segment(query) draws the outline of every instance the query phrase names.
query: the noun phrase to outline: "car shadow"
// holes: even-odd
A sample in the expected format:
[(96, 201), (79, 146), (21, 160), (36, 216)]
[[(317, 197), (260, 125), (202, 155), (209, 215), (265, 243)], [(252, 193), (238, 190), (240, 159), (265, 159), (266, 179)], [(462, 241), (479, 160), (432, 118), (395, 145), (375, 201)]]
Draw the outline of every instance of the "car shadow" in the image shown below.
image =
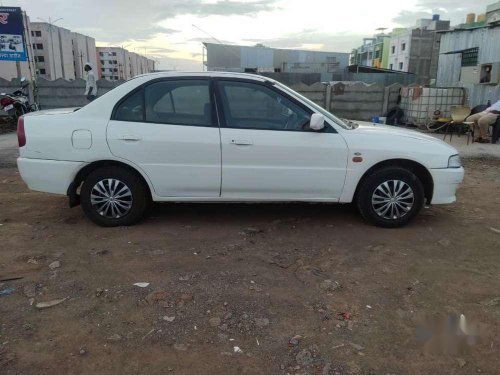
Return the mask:
[(362, 221), (354, 205), (348, 204), (306, 203), (290, 203), (257, 203), (253, 204), (245, 203), (155, 203), (151, 206), (145, 221), (175, 221), (204, 224), (208, 221), (219, 224), (233, 224), (237, 222), (242, 225), (258, 222), (264, 222), (296, 220), (300, 221), (305, 219), (332, 223), (337, 222), (354, 222), (361, 223)]

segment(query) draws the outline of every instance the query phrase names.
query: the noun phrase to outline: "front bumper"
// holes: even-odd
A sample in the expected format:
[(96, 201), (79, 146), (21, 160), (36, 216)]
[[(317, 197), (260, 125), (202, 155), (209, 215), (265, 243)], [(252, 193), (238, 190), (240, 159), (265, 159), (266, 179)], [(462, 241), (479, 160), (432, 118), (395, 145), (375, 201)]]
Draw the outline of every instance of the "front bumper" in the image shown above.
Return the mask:
[(431, 204), (448, 204), (456, 201), (456, 191), (458, 187), (462, 182), (464, 177), (464, 171), (463, 166), (459, 168), (454, 168), (432, 169), (429, 170), (433, 178), (434, 188)]
[(72, 182), (78, 172), (86, 163), (82, 162), (64, 161), (40, 159), (32, 159), (19, 157), (17, 160), (18, 169), (22, 178), (31, 190), (66, 195), (69, 186)]

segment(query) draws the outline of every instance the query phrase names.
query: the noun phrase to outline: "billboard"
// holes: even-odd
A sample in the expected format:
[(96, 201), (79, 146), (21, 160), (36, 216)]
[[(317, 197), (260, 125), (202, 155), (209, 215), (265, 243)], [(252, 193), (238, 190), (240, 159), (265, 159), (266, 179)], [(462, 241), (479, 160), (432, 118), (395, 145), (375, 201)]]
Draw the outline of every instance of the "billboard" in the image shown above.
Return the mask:
[(24, 29), (23, 20), (23, 15), (20, 7), (0, 7), (0, 61), (4, 60), (11, 61), (26, 61), (27, 59), (26, 51), (23, 34)]

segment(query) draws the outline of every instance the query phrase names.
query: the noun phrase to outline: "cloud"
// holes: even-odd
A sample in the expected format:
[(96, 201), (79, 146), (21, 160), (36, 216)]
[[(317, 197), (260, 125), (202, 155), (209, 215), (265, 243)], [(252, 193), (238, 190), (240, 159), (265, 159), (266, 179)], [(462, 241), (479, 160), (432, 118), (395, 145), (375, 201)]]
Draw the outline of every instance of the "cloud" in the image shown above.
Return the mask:
[(305, 29), (300, 32), (287, 34), (278, 38), (270, 39), (245, 39), (245, 41), (250, 42), (254, 44), (261, 43), (268, 47), (278, 48), (299, 49), (311, 49), (332, 52), (351, 52), (352, 48), (360, 44), (364, 35), (351, 32), (344, 32), (330, 33), (317, 31), (314, 29)]
[(450, 20), (452, 25), (454, 25), (465, 22), (466, 14), (471, 13), (481, 14), (485, 12), (486, 6), (490, 4), (493, 0), (477, 0), (473, 1), (459, 0), (418, 0), (413, 10), (402, 10), (393, 20), (394, 22), (402, 26), (411, 26), (415, 25), (416, 20), (422, 18), (429, 18), (434, 14), (440, 14), (442, 20)]
[(144, 0), (138, 4), (137, 0), (87, 0), (83, 2), (60, 0), (12, 0), (13, 5), (20, 5), (35, 21), (38, 16), (47, 20), (50, 15), (54, 18), (63, 17), (57, 24), (75, 31), (94, 30), (91, 36), (102, 42), (109, 43), (119, 43), (129, 40), (144, 40), (158, 34), (171, 34), (178, 31), (162, 27), (158, 23), (182, 15), (195, 15), (201, 17), (216, 15), (222, 16), (243, 15), (250, 16), (258, 13), (276, 9), (278, 0), (262, 0), (246, 1), (222, 0), (207, 2), (203, 0)]

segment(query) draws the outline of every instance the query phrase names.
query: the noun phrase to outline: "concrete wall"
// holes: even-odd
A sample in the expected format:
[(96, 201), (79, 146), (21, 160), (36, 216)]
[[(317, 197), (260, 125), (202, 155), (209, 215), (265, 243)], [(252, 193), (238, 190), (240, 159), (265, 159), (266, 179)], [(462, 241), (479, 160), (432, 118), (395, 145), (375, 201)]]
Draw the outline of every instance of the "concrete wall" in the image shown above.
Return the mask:
[[(83, 79), (79, 79), (72, 81), (68, 81), (60, 79), (53, 81), (42, 79), (38, 79), (38, 93), (39, 103), (42, 109), (46, 109), (66, 107), (78, 107), (83, 106), (88, 103), (88, 102), (84, 94), (85, 88), (85, 82)], [(98, 96), (102, 95), (124, 82), (125, 81), (117, 81), (97, 80), (98, 92)]]
[[(383, 116), (389, 108), (395, 107), (401, 85), (397, 84), (385, 87), (380, 85), (371, 85), (360, 82), (339, 82), (329, 85), (318, 83), (308, 85), (301, 82), (288, 86), (339, 117), (368, 121), (374, 116)], [(59, 79), (54, 81), (38, 79), (38, 98), (42, 109), (46, 109), (66, 107), (80, 107), (88, 103), (84, 95), (85, 81), (81, 79), (70, 81)], [(99, 97), (125, 81), (111, 81), (102, 79), (97, 81)], [(0, 92), (14, 92), (15, 83), (0, 79)]]
[(339, 117), (348, 119), (370, 121), (373, 116), (384, 116), (388, 110), (394, 107), (397, 103), (401, 84), (395, 84), (388, 86), (384, 86), (372, 84), (366, 84), (362, 82), (337, 82), (330, 85), (325, 85), (317, 83), (309, 86), (302, 83), (289, 86), (294, 90), (298, 92)]

